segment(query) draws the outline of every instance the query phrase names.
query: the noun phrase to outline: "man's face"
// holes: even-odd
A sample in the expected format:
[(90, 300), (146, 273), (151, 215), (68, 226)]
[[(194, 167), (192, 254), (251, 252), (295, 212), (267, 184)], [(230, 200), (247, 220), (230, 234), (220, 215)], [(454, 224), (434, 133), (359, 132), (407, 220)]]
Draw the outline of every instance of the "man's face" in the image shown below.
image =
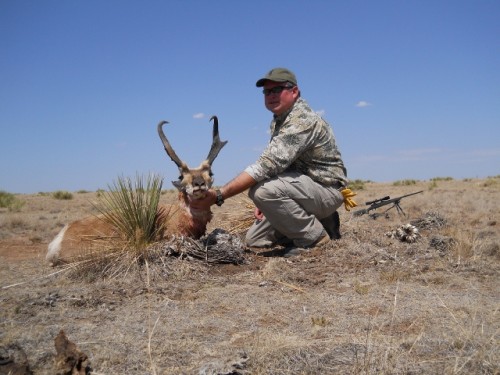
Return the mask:
[[(280, 115), (289, 110), (293, 105), (299, 94), (299, 90), (297, 86), (291, 88), (287, 88), (280, 92), (279, 93), (267, 91), (264, 95), (265, 101), (265, 105), (268, 110), (272, 112), (276, 115)], [(282, 87), (286, 86), (286, 83), (282, 82), (267, 81), (264, 85), (264, 90), (270, 90), (276, 87)]]

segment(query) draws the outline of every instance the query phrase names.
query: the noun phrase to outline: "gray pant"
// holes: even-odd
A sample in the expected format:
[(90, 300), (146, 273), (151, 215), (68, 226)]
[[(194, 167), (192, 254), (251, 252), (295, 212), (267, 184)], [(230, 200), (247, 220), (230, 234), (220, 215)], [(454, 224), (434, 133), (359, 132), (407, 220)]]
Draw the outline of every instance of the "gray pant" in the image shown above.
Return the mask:
[(249, 190), (249, 196), (256, 206), (261, 210), (265, 217), (262, 221), (256, 221), (247, 232), (246, 239), (247, 246), (260, 247), (267, 247), (280, 243), (293, 242), (294, 246), (306, 247), (314, 243), (320, 236), (324, 230), (321, 220), (326, 220), (343, 204), (343, 197), (336, 187), (326, 187), (314, 181), (308, 176), (295, 172), (287, 172), (270, 179), (259, 182)]

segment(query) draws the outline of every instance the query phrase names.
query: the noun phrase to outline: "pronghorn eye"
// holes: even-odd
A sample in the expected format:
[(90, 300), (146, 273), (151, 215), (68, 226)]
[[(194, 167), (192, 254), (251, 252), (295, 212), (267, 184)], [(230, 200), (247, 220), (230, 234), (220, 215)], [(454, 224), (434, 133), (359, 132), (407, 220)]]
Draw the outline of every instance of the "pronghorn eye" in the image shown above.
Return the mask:
[(181, 175), (177, 178), (181, 181), (183, 180), (183, 176)]
[(211, 172), (209, 172), (209, 176), (212, 177), (215, 175)]

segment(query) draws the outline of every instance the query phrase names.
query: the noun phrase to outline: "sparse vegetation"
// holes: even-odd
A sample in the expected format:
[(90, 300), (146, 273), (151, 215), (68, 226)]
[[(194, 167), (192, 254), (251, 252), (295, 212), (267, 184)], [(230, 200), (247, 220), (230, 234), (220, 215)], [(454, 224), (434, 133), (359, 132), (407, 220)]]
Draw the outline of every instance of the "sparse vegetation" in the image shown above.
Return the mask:
[(486, 187), (499, 187), (500, 185), (500, 180), (496, 178), (488, 178), (483, 182), (483, 186)]
[(429, 182), (428, 189), (431, 190), (432, 190), (438, 187), (438, 185), (437, 181), (433, 180)]
[(407, 179), (403, 180), (399, 180), (394, 182), (393, 185), (396, 186), (410, 186), (415, 185), (417, 184), (417, 180), (411, 179)]
[(365, 188), (365, 184), (370, 182), (370, 181), (358, 179), (353, 180), (349, 181), (349, 188), (354, 191), (360, 190), (364, 190)]
[[(296, 258), (264, 257), (255, 248), (245, 253), (245, 264), (213, 264), (188, 255), (181, 240), (172, 249), (155, 242), (141, 261), (131, 252), (121, 253), (121, 272), (112, 272), (117, 263), (96, 263), (85, 269), (74, 263), (51, 269), (42, 260), (48, 243), (64, 223), (98, 212), (90, 202), (99, 200), (97, 192), (75, 195), (71, 201), (54, 200), (51, 195), (26, 195), (22, 212), (0, 211), (0, 350), (13, 343), (23, 348), (34, 374), (53, 374), (54, 339), (62, 328), (89, 358), (95, 374), (244, 374), (261, 375), (330, 374), (500, 374), (499, 328), (500, 232), (500, 190), (486, 185), (487, 179), (474, 179), (474, 183), (460, 180), (442, 182), (417, 181), (416, 186), (370, 183), (358, 191), (357, 200), (363, 202), (388, 195), (398, 196), (421, 190), (430, 183), (439, 184), (439, 189), (410, 197), (401, 203), (407, 217), (391, 209), (387, 218), (353, 217), (351, 212), (340, 209), (342, 238)], [(230, 199), (221, 207), (214, 207), (214, 217), (208, 229), (222, 228), (239, 233), (252, 222), (252, 205), (241, 196)], [(419, 229), (419, 239), (406, 244), (386, 234), (408, 221)], [(160, 193), (161, 204), (173, 203), (177, 195), (169, 190)], [(148, 193), (148, 182), (144, 182), (140, 192)]]
[(73, 194), (67, 191), (63, 191), (59, 190), (52, 193), (52, 197), (59, 200), (69, 200), (73, 199)]
[(453, 181), (453, 178), (451, 177), (435, 177), (430, 180), (432, 181), (437, 181), (435, 182), (442, 181)]
[(23, 206), (24, 206), (25, 202), (17, 198), (14, 194), (3, 191), (0, 191), (0, 208), (6, 208), (10, 211), (19, 212)]

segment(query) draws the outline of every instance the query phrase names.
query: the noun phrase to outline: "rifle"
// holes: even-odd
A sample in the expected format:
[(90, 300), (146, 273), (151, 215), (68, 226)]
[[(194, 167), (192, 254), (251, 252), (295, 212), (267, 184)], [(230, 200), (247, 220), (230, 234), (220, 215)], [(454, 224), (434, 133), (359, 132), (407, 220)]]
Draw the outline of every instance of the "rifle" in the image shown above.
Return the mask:
[[(352, 212), (354, 216), (361, 216), (367, 214), (374, 219), (380, 216), (387, 215), (386, 212), (395, 207), (400, 215), (406, 216), (403, 210), (400, 205), (401, 200), (404, 198), (421, 193), (424, 191), (420, 191), (412, 193), (391, 199), (389, 195), (382, 198), (377, 199), (364, 203), (370, 207)], [(389, 205), (392, 204), (389, 208), (382, 213), (371, 213), (369, 212), (385, 205)]]

